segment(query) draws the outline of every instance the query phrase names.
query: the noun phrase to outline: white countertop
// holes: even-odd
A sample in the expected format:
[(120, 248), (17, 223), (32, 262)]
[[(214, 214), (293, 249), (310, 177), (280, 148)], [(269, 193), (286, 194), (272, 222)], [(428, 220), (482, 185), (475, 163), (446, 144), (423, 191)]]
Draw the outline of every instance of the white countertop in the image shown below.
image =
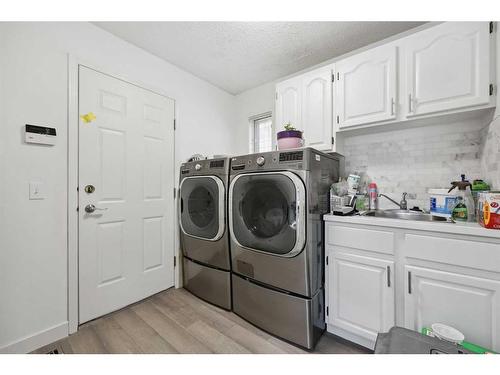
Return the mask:
[(418, 221), (397, 219), (376, 217), (362, 216), (357, 215), (349, 216), (339, 216), (327, 214), (324, 217), (325, 222), (336, 222), (350, 224), (358, 224), (363, 225), (378, 226), (416, 230), (455, 234), (474, 236), (484, 237), (500, 239), (500, 230), (483, 228), (482, 226), (475, 222), (467, 223), (433, 222)]

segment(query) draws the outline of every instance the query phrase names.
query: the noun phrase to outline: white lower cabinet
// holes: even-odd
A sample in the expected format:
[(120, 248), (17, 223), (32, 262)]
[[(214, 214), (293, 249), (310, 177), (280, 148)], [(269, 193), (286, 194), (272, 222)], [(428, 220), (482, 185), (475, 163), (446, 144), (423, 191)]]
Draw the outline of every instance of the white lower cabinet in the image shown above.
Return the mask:
[(468, 341), (496, 351), (500, 351), (500, 339), (498, 332), (500, 325), (500, 281), (438, 270), (406, 265), (405, 270), (405, 292), (404, 305), (405, 327), (419, 332), (424, 327), (429, 327), (433, 323), (443, 323), (455, 327), (463, 333)]
[(449, 234), (432, 231), (349, 223), (343, 218), (326, 218), (325, 237), (327, 262), (325, 279), (326, 283), (327, 331), (373, 350), (378, 333), (386, 332), (396, 325), (420, 332), (423, 327), (430, 327), (434, 323), (442, 323), (456, 328), (465, 334), (466, 341), (500, 352), (500, 237), (496, 236), (470, 236), (463, 234)]
[(329, 252), (328, 279), (329, 286), (328, 291), (329, 309), (327, 318), (329, 331), (362, 345), (373, 349), (378, 332), (387, 332), (395, 323), (394, 262), (378, 258), (345, 253), (340, 247), (332, 247)]

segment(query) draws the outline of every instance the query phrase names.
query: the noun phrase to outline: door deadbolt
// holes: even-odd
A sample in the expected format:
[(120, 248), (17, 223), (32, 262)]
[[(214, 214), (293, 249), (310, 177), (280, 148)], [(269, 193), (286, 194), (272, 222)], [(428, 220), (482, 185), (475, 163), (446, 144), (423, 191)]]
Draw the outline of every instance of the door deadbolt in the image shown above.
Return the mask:
[(86, 193), (90, 193), (89, 194), (94, 192), (95, 191), (95, 187), (92, 185), (86, 185), (84, 189)]

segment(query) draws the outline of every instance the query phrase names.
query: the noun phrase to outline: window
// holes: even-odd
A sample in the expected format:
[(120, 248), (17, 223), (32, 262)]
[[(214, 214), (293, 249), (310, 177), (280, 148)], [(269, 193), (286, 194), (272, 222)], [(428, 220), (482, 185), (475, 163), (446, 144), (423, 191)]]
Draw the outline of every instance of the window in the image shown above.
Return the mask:
[(250, 151), (256, 153), (272, 151), (273, 149), (273, 134), (272, 117), (270, 113), (267, 113), (250, 119), (250, 132), (251, 138)]

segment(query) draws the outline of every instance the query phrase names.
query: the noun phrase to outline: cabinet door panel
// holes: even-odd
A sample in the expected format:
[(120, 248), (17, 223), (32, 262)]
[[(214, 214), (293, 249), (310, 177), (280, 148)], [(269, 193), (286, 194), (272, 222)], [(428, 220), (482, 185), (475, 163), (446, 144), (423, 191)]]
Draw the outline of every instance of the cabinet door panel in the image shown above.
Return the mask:
[(283, 130), (283, 126), (288, 123), (300, 130), (302, 130), (301, 115), (301, 80), (299, 76), (298, 78), (293, 78), (280, 83), (276, 87), (276, 130), (278, 131)]
[(464, 107), (489, 104), (489, 71), (490, 51), (488, 22), (448, 22), (408, 37), (405, 42), (408, 96), (407, 108), (409, 116), (456, 109)]
[(429, 327), (434, 323), (441, 323), (449, 325), (461, 331), (465, 335), (466, 340), (496, 351), (500, 351), (500, 282), (492, 280), (413, 266), (405, 266), (405, 327), (419, 332), (423, 327)]
[(374, 344), (378, 333), (387, 331), (395, 324), (394, 311), (394, 299), (393, 276), (394, 262), (375, 258), (331, 251), (330, 256), (332, 263), (329, 273), (329, 304), (331, 312), (328, 319), (329, 324), (369, 340)]
[(302, 79), (302, 124), (304, 132), (305, 145), (324, 151), (332, 149), (332, 88), (331, 67), (314, 71), (305, 75)]
[(340, 128), (388, 120), (396, 118), (397, 102), (396, 94), (397, 72), (397, 46), (390, 45), (376, 48), (353, 56), (336, 63), (336, 69), (338, 73), (336, 84), (337, 106), (338, 119)]

